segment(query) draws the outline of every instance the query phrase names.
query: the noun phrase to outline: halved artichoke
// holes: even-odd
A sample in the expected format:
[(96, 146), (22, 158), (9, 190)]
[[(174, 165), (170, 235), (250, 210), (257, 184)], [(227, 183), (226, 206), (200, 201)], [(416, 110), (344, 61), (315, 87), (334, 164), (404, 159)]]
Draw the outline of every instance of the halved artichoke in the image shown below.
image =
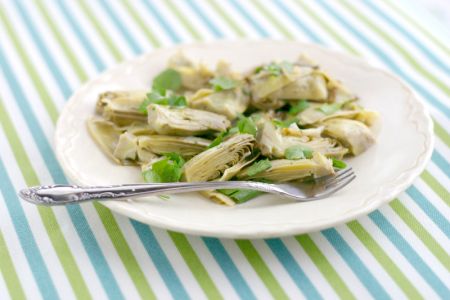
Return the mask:
[(173, 69), (177, 71), (181, 76), (182, 80), (182, 87), (187, 90), (195, 91), (199, 89), (207, 87), (209, 82), (214, 76), (213, 72), (204, 65), (200, 64), (197, 65), (187, 58), (181, 53), (178, 53), (169, 59), (168, 67)]
[(368, 149), (371, 145), (375, 143), (375, 139), (371, 131), (364, 123), (354, 120), (338, 118), (328, 120), (323, 123), (325, 127), (324, 134), (338, 140), (340, 142), (350, 150), (353, 155), (358, 155)]
[(230, 168), (247, 160), (251, 156), (255, 140), (254, 136), (247, 134), (238, 134), (231, 137), (227, 140), (218, 145), (207, 150), (195, 156), (184, 165), (184, 179), (189, 182), (196, 181), (207, 181), (217, 179), (224, 175), (225, 171)]
[(147, 149), (154, 153), (162, 155), (162, 154), (174, 152), (179, 154), (185, 157), (191, 157), (205, 150), (211, 142), (210, 140), (202, 138), (196, 137), (182, 137), (178, 136), (158, 135), (151, 135), (149, 136), (142, 136), (138, 138), (138, 142), (139, 148)]
[(136, 90), (134, 91), (111, 91), (100, 94), (96, 107), (97, 113), (101, 114), (105, 119), (111, 121), (120, 126), (138, 122), (146, 122), (146, 116), (138, 110), (139, 107), (146, 97), (147, 92), (142, 90)]
[(154, 104), (150, 104), (147, 109), (148, 113), (148, 123), (150, 128), (159, 134), (185, 136), (197, 135), (204, 134), (211, 131), (225, 131), (230, 125), (230, 121), (225, 117), (215, 113), (188, 108), (172, 107)]
[(110, 158), (117, 163), (121, 164), (121, 161), (113, 155), (115, 149), (120, 136), (122, 132), (118, 128), (114, 123), (97, 118), (92, 118), (87, 121), (87, 125), (88, 131), (93, 139), (98, 145), (103, 152)]
[(328, 159), (318, 152), (314, 152), (312, 159), (291, 160), (283, 159), (270, 161), (271, 165), (270, 168), (255, 175), (251, 176), (248, 175), (248, 167), (242, 170), (237, 174), (238, 179), (243, 180), (253, 179), (254, 180), (262, 179), (277, 182), (283, 182), (295, 180), (298, 180), (312, 176), (315, 178), (334, 174), (334, 171), (331, 159)]
[(235, 206), (236, 204), (231, 198), (224, 194), (214, 190), (206, 190), (208, 191), (203, 191), (199, 193), (211, 200), (219, 204), (221, 204), (229, 206)]
[[(265, 122), (259, 123), (258, 128), (257, 141), (257, 145), (263, 155), (273, 158), (284, 158), (286, 149), (293, 146), (300, 146), (315, 152), (319, 152), (326, 156), (341, 159), (348, 151), (348, 150), (332, 139), (321, 137), (317, 131), (307, 130), (296, 130), (294, 135), (292, 128), (290, 131), (285, 129), (277, 128), (269, 121)], [(285, 136), (282, 132), (288, 133)]]

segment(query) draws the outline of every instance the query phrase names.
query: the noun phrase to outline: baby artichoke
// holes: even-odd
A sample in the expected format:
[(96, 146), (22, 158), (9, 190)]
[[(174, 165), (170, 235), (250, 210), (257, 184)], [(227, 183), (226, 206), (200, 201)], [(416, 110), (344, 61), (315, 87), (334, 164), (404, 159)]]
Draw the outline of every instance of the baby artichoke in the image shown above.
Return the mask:
[(142, 136), (138, 138), (138, 142), (139, 148), (147, 149), (154, 153), (162, 155), (162, 154), (174, 152), (179, 154), (185, 157), (191, 157), (205, 150), (211, 142), (210, 140), (202, 138), (196, 137), (182, 137), (178, 136), (158, 135), (150, 135), (148, 136)]
[(99, 95), (96, 107), (97, 112), (103, 116), (107, 120), (111, 121), (120, 126), (138, 122), (146, 122), (146, 116), (138, 110), (139, 107), (146, 97), (147, 91), (135, 90), (137, 91), (122, 91), (106, 92)]

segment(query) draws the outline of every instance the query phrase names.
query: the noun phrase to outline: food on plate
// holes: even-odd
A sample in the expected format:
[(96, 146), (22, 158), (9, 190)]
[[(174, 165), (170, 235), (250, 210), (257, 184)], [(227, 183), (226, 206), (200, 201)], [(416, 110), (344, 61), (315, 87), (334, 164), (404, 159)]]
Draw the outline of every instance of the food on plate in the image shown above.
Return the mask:
[[(334, 174), (336, 169), (345, 168), (344, 157), (360, 155), (375, 143), (373, 128), (379, 118), (378, 113), (360, 106), (357, 97), (340, 82), (321, 69), (318, 64), (303, 56), (292, 62), (287, 60), (269, 62), (244, 73), (235, 72), (228, 63), (220, 60), (214, 70), (203, 64), (193, 62), (179, 52), (168, 61), (168, 68), (153, 78), (152, 85), (148, 90), (106, 91), (98, 96), (96, 110), (97, 115), (87, 121), (88, 130), (102, 151), (117, 164), (140, 166), (144, 181), (153, 182), (251, 180), (275, 183), (280, 182), (313, 180), (320, 177)], [(221, 204), (232, 205), (245, 202), (263, 193), (257, 191), (230, 189), (201, 192), (208, 198)]]

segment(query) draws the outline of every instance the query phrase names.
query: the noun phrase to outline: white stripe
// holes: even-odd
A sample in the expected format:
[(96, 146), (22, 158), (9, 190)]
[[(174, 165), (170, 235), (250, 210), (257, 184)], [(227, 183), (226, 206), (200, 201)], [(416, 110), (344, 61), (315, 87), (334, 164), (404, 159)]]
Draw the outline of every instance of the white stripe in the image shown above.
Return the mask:
[(285, 245), (289, 250), (291, 254), (297, 263), (302, 269), (311, 281), (317, 288), (321, 296), (325, 299), (338, 299), (338, 296), (330, 284), (326, 279), (313, 261), (296, 240), (294, 237), (286, 237), (281, 239)]
[(211, 278), (211, 279), (219, 290), (222, 295), (224, 299), (239, 299), (238, 295), (223, 271), (200, 237), (195, 236), (185, 235), (197, 255), (207, 271)]
[(322, 253), (326, 253), (327, 258), (341, 278), (345, 278), (346, 282), (351, 283), (350, 286), (352, 293), (361, 299), (371, 299), (372, 297), (364, 286), (355, 274), (350, 268), (347, 264), (328, 241), (320, 232), (309, 234), (310, 237), (321, 251)]
[(249, 23), (247, 19), (242, 16), (241, 14), (234, 10), (234, 8), (228, 1), (212, 0), (210, 1), (213, 1), (224, 13), (224, 14), (229, 16), (236, 25), (237, 26), (244, 32), (244, 36), (247, 38), (260, 38), (259, 34), (253, 26)]
[(389, 275), (384, 269), (378, 262), (375, 258), (361, 242), (350, 230), (347, 226), (342, 226), (342, 225), (335, 228), (353, 251), (354, 251), (368, 270), (379, 283), (385, 291), (389, 291), (389, 295), (394, 299), (405, 299), (406, 297)]
[(275, 28), (272, 25), (260, 11), (252, 8), (252, 6), (250, 6), (250, 2), (244, 1), (236, 1), (236, 2), (243, 10), (247, 12), (247, 13), (254, 22), (258, 24), (266, 31), (268, 36), (272, 38), (278, 39), (282, 39), (283, 35)]
[(272, 273), (284, 292), (292, 299), (305, 299), (305, 295), (300, 290), (295, 283), (287, 271), (283, 266), (278, 259), (264, 241), (264, 240), (259, 239), (257, 240), (252, 240), (251, 242), (263, 260), (266, 264), (268, 268)]
[(436, 179), (444, 188), (447, 192), (450, 192), (450, 178), (446, 176), (447, 175), (443, 173), (443, 170), (438, 167), (434, 162), (430, 162), (427, 167), (427, 169)]
[(220, 239), (220, 241), (232, 260), (239, 272), (247, 283), (249, 287), (257, 299), (265, 299), (270, 297), (270, 293), (260, 278), (237, 245), (235, 241), (230, 239)]
[[(171, 295), (161, 276), (151, 258), (144, 247), (139, 237), (130, 222), (130, 219), (124, 216), (120, 215), (114, 214), (115, 218), (124, 237), (138, 263), (140, 268), (143, 272), (157, 299), (167, 299), (171, 298)], [(123, 290), (126, 291), (127, 289)]]
[(201, 288), (198, 281), (196, 279), (173, 242), (170, 237), (167, 231), (161, 229), (155, 228), (151, 228), (151, 229), (172, 266), (178, 277), (183, 284), (189, 296), (194, 299), (206, 299), (206, 295)]
[(214, 34), (208, 29), (208, 25), (204, 23), (196, 13), (191, 8), (185, 1), (174, 1), (168, 0), (177, 8), (187, 21), (193, 27), (193, 31), (197, 33), (198, 35), (202, 37), (202, 40), (209, 41), (214, 38)]
[(201, 0), (193, 0), (191, 1), (195, 2), (202, 12), (203, 15), (216, 25), (217, 28), (223, 33), (224, 37), (224, 38), (231, 39), (235, 39), (239, 38), (239, 35), (235, 32), (233, 28), (226, 23), (226, 22), (210, 4), (209, 1)]

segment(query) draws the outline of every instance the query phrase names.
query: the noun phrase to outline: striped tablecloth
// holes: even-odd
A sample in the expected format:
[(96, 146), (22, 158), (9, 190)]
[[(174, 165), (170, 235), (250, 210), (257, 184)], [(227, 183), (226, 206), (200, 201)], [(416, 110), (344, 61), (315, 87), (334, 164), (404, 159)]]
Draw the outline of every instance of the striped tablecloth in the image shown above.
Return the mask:
[[(44, 1), (0, 0), (0, 190), (0, 298), (88, 299), (187, 298), (199, 299), (334, 298), (388, 299), (450, 298), (450, 43), (437, 26), (433, 31), (424, 26), (426, 13), (412, 11), (407, 2), (381, 1), (324, 1), (202, 0)], [(53, 208), (37, 207), (19, 201), (15, 192), (23, 186), (67, 182), (51, 148), (54, 125), (66, 100), (82, 83), (118, 62), (158, 47), (193, 41), (245, 37), (269, 37), (313, 42), (363, 57), (398, 74), (416, 90), (428, 104), (434, 118), (436, 143), (431, 162), (410, 188), (389, 204), (358, 220), (319, 232), (287, 238), (262, 240), (226, 240), (188, 236), (154, 228), (113, 213), (99, 204)]]

